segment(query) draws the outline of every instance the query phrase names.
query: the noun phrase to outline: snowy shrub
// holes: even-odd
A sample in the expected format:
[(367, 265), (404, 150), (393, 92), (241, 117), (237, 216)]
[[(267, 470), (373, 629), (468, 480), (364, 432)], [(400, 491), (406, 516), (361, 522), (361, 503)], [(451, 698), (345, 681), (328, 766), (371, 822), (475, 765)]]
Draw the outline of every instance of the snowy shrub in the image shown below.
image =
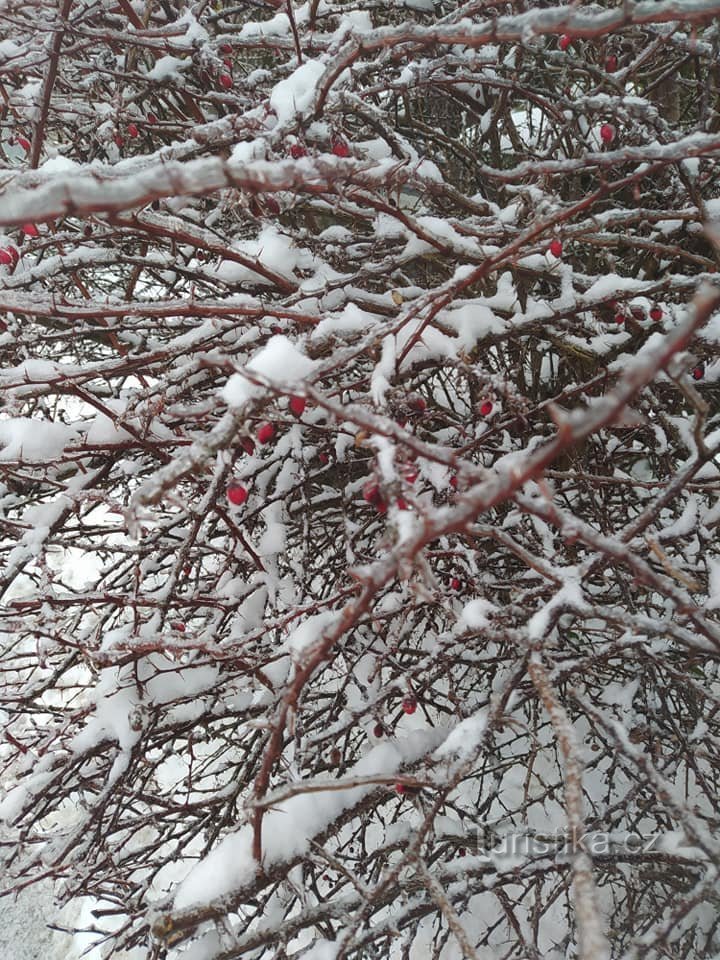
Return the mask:
[(212, 960), (246, 957), (336, 960), (699, 958), (720, 954), (718, 915), (720, 736), (719, 426), (720, 3), (703, 0), (564, 5), (416, 0), (241, 4), (0, 0), (0, 508), (2, 512), (0, 675), (0, 895), (51, 879), (60, 901), (78, 900), (94, 956)]

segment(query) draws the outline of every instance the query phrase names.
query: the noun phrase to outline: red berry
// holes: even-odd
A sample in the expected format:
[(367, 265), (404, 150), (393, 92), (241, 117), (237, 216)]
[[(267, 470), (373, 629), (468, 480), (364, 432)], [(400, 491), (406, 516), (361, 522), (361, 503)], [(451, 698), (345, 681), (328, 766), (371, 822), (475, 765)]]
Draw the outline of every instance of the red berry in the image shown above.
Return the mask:
[(423, 396), (415, 395), (408, 399), (408, 404), (412, 410), (422, 413), (427, 409), (427, 403)]
[(171, 624), (171, 628), (179, 632), (185, 632), (186, 628), (185, 623), (177, 621)]
[(31, 144), (29, 140), (23, 136), (17, 136), (17, 142), (19, 146), (23, 148), (27, 152), (29, 152), (31, 148)]
[(158, 122), (158, 118), (154, 113), (150, 112), (146, 117), (148, 124), (152, 125), (156, 125)]
[(13, 263), (13, 259), (9, 251), (3, 248), (0, 248), (0, 264), (5, 265), (10, 265)]
[(456, 490), (458, 487), (458, 479), (457, 475), (452, 474), (449, 480), (449, 483), (452, 489)]
[(272, 196), (264, 195), (264, 201), (266, 209), (271, 213), (276, 214), (280, 214), (280, 206), (277, 200)]
[(290, 154), (293, 159), (299, 159), (307, 155), (307, 150), (301, 145), (295, 142), (290, 148)]
[(396, 783), (395, 785), (395, 789), (396, 793), (400, 795), (404, 795), (406, 790), (405, 785), (401, 783)]
[(558, 238), (551, 241), (549, 247), (549, 251), (553, 257), (558, 258), (562, 255), (563, 247), (561, 242)]
[(631, 313), (633, 317), (637, 322), (641, 322), (645, 319), (645, 315), (644, 311), (642, 307), (631, 307)]
[(298, 396), (292, 396), (289, 401), (289, 408), (295, 417), (301, 417), (306, 407), (306, 402), (305, 398)]
[(692, 376), (695, 381), (703, 379), (705, 371), (703, 365), (699, 365), (692, 369)]
[(343, 139), (334, 139), (332, 146), (332, 150), (333, 154), (341, 158), (346, 158), (350, 156), (350, 150), (348, 145)]
[(319, 453), (319, 459), (321, 464), (326, 465), (328, 464), (329, 460), (329, 455), (325, 452), (323, 451)]
[(229, 89), (233, 87), (233, 80), (231, 76), (226, 73), (222, 73), (219, 77), (219, 82), (222, 87), (226, 89)]
[(653, 321), (657, 322), (661, 320), (663, 316), (662, 308), (658, 305), (654, 305), (649, 312), (650, 317)]
[(603, 123), (600, 128), (600, 137), (603, 142), (607, 144), (611, 143), (614, 140), (616, 131), (613, 125), (608, 123)]
[(275, 436), (275, 426), (271, 423), (264, 423), (259, 427), (257, 434), (257, 439), (259, 443), (264, 444), (269, 442)]
[(228, 485), (226, 492), (228, 500), (235, 505), (242, 505), (248, 499), (248, 492), (246, 488), (240, 484), (233, 482)]
[(568, 49), (572, 42), (572, 39), (569, 35), (565, 34), (560, 36), (558, 43), (559, 48), (563, 51)]
[(378, 513), (385, 514), (387, 511), (387, 504), (384, 499), (379, 486), (374, 480), (370, 480), (363, 486), (363, 497), (366, 502), (374, 506)]
[(232, 66), (233, 66), (232, 60), (228, 57), (223, 60), (224, 67), (225, 66), (228, 70), (232, 70)]
[(486, 417), (490, 415), (493, 409), (493, 405), (491, 401), (485, 399), (480, 406), (479, 411), (482, 417)]
[(617, 313), (614, 318), (614, 322), (619, 325), (620, 325), (624, 324), (625, 320), (625, 316), (621, 313)]
[(224, 55), (232, 54), (232, 46), (227, 43), (222, 43), (219, 48), (219, 52)]
[(382, 496), (379, 485), (375, 481), (371, 480), (363, 486), (363, 499), (371, 505), (375, 505), (382, 501)]
[(18, 263), (19, 259), (19, 253), (15, 247), (10, 246), (6, 249), (11, 258), (12, 265), (14, 266)]
[(411, 484), (415, 482), (418, 476), (418, 472), (416, 468), (410, 468), (405, 474), (405, 478), (407, 482)]
[(373, 729), (373, 734), (376, 738), (380, 738), (384, 736), (385, 731), (383, 726), (381, 723), (377, 723)]
[(461, 858), (466, 856), (466, 849), (463, 847), (459, 847), (457, 853), (458, 857), (462, 857)]
[(240, 441), (240, 445), (247, 454), (251, 455), (254, 453), (255, 447), (254, 443), (252, 439), (248, 437), (242, 437)]
[(606, 58), (605, 62), (605, 66), (606, 72), (612, 73), (616, 71), (618, 67), (618, 61), (617, 56), (611, 55)]
[(402, 709), (405, 714), (410, 715), (415, 714), (417, 707), (417, 702), (415, 698), (410, 697), (403, 700), (402, 705)]
[(273, 325), (271, 328), (271, 332), (276, 335), (282, 334), (282, 328), (278, 325)]
[(456, 577), (452, 577), (450, 581), (450, 588), (456, 591), (460, 590), (462, 585), (460, 579)]
[(32, 223), (23, 224), (21, 229), (25, 236), (33, 238), (39, 236), (39, 231), (36, 225)]
[(399, 510), (405, 511), (409, 509), (407, 501), (403, 497), (398, 497), (396, 503)]
[(139, 129), (135, 123), (133, 121), (127, 125), (127, 131), (128, 135), (132, 138), (137, 138), (139, 135)]

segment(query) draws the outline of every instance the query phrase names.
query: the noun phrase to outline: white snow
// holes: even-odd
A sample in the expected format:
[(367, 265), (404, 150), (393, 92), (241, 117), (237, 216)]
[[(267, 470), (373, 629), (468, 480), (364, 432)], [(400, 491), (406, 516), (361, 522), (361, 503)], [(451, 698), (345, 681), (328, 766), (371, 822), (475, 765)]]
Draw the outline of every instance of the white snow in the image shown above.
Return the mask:
[(335, 960), (339, 949), (339, 944), (325, 939), (316, 940), (309, 950), (303, 952), (303, 960)]
[(541, 607), (529, 620), (527, 626), (528, 635), (531, 640), (544, 639), (547, 630), (551, 614), (556, 607), (567, 606), (574, 610), (581, 610), (586, 607), (581, 588), (580, 573), (576, 567), (567, 567), (556, 571), (562, 575), (564, 580), (563, 586), (550, 601)]
[(178, 80), (182, 80), (182, 71), (188, 69), (192, 64), (190, 59), (179, 58), (167, 55), (158, 59), (155, 63), (152, 69), (147, 72), (147, 79), (158, 82), (162, 82), (171, 79)]
[(353, 302), (349, 302), (339, 314), (330, 314), (320, 321), (315, 328), (312, 334), (313, 339), (320, 339), (330, 334), (339, 335), (356, 333), (361, 332), (371, 327), (377, 322), (377, 318), (372, 314), (360, 308)]
[[(359, 802), (376, 788), (374, 783), (340, 790), (331, 788), (327, 792), (299, 794), (281, 802), (276, 802), (265, 814), (263, 822), (263, 865), (266, 870), (279, 863), (286, 862), (305, 852), (310, 842), (347, 809)], [(252, 881), (257, 871), (257, 865), (252, 856), (253, 830), (248, 824), (220, 842), (193, 870), (176, 892), (174, 909), (181, 910), (196, 904), (208, 903)], [(436, 746), (445, 731), (424, 729), (414, 732), (402, 741), (398, 739), (377, 744), (347, 772), (347, 777), (393, 776), (402, 763), (418, 759)], [(328, 785), (332, 787), (333, 779), (328, 777)]]
[(708, 593), (708, 599), (705, 605), (707, 610), (714, 610), (720, 608), (720, 557), (712, 557), (708, 559), (708, 576), (709, 580)]
[(325, 629), (336, 624), (338, 619), (338, 611), (325, 611), (321, 613), (307, 618), (296, 627), (287, 639), (287, 647), (295, 660), (302, 660), (306, 652), (321, 640)]
[(460, 622), (471, 629), (479, 629), (489, 625), (489, 618), (493, 613), (497, 611), (497, 607), (491, 602), (484, 598), (476, 598), (465, 605), (460, 614)]
[(121, 686), (122, 680), (119, 669), (114, 667), (102, 671), (93, 693), (95, 704), (95, 711), (88, 719), (84, 728), (71, 740), (70, 749), (77, 754), (90, 750), (107, 738), (116, 741), (122, 750), (129, 751), (139, 738), (141, 731), (132, 729), (131, 719), (138, 704), (138, 694), (134, 685)]
[(459, 336), (458, 343), (459, 348), (468, 351), (475, 347), (477, 341), (490, 335), (503, 333), (506, 328), (506, 321), (483, 303), (476, 301), (469, 301), (456, 308), (445, 312), (441, 315), (444, 322), (456, 330)]
[(53, 461), (60, 457), (64, 450), (74, 439), (77, 431), (72, 427), (64, 424), (23, 417), (0, 420), (0, 443), (2, 447), (0, 454), (0, 461)]
[(253, 21), (244, 24), (239, 35), (241, 39), (262, 36), (268, 37), (273, 36), (284, 36), (290, 32), (290, 22), (286, 13), (279, 13), (266, 21), (257, 22)]
[(697, 497), (693, 494), (688, 494), (686, 503), (681, 515), (672, 523), (660, 530), (658, 535), (660, 540), (667, 540), (680, 537), (687, 537), (694, 531), (697, 525), (698, 509), (698, 504)]
[(279, 124), (286, 124), (298, 114), (303, 114), (312, 104), (319, 79), (323, 76), (325, 69), (324, 65), (318, 60), (307, 60), (296, 69), (291, 76), (277, 83), (270, 95), (270, 105), (277, 115)]
[[(286, 386), (296, 383), (311, 375), (316, 367), (316, 362), (307, 357), (285, 335), (275, 335), (246, 365), (249, 371), (260, 374)], [(223, 398), (229, 406), (241, 406), (248, 398), (262, 394), (262, 388), (253, 384), (241, 374), (234, 374), (229, 379), (222, 391)]]
[(461, 757), (472, 753), (482, 741), (487, 723), (487, 708), (483, 709), (459, 722), (448, 734), (441, 746), (434, 752), (437, 757), (447, 757), (453, 755)]
[(396, 354), (396, 341), (394, 335), (388, 335), (383, 340), (381, 358), (374, 368), (371, 379), (371, 390), (374, 403), (379, 406), (383, 405), (386, 393), (389, 388), (395, 372)]

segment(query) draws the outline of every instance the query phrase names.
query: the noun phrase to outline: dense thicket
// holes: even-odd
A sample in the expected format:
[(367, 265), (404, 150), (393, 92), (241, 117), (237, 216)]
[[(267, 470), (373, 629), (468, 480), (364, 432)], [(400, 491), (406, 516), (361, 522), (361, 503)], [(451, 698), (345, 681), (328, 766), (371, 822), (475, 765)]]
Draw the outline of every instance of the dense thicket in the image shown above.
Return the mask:
[(1, 894), (52, 876), (60, 898), (88, 897), (82, 921), (112, 955), (195, 960), (246, 958), (698, 958), (718, 955), (720, 558), (714, 545), (720, 513), (718, 459), (720, 138), (720, 2), (589, 4), (288, 1), (183, 6), (176, 0), (0, 1), (0, 587)]

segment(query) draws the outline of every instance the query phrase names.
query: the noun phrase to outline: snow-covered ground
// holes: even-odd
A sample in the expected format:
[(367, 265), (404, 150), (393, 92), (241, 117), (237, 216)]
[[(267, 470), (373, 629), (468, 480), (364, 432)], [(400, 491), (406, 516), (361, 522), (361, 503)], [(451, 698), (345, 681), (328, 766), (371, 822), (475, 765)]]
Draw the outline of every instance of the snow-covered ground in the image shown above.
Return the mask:
[(51, 884), (47, 882), (38, 884), (26, 889), (15, 899), (7, 897), (0, 902), (0, 956), (5, 960), (72, 960), (78, 956), (72, 935), (49, 928), (48, 923), (67, 924), (67, 914), (59, 912), (54, 903), (54, 898)]

